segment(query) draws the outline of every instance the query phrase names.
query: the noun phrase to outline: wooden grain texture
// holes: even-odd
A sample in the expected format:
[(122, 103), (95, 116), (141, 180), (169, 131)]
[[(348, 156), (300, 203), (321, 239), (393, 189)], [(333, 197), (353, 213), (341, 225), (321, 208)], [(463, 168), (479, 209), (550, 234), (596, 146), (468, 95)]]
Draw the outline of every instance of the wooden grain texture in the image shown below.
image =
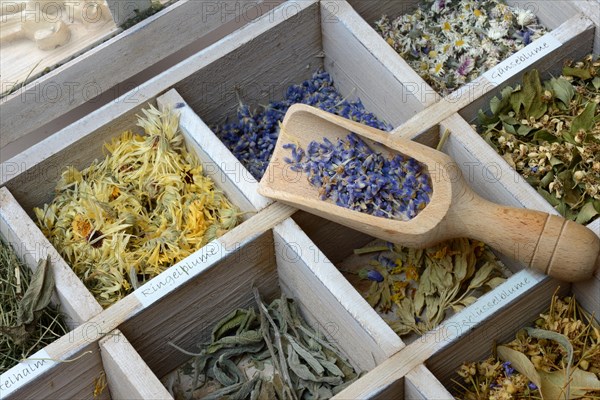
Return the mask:
[(567, 20), (580, 13), (580, 11), (577, 6), (580, 0), (571, 1), (565, 0), (554, 0), (550, 1), (544, 0), (507, 0), (506, 3), (511, 6), (533, 11), (540, 23), (548, 29), (555, 29)]
[(513, 339), (515, 334), (520, 328), (530, 325), (539, 317), (539, 313), (547, 311), (556, 288), (560, 286), (559, 295), (566, 295), (569, 289), (569, 285), (562, 285), (558, 282), (551, 279), (545, 279), (542, 283), (531, 290), (526, 296), (522, 296), (496, 311), (493, 316), (477, 327), (467, 332), (460, 340), (440, 351), (427, 360), (426, 364), (429, 370), (447, 387), (451, 386), (450, 379), (455, 376), (455, 371), (463, 362), (482, 360), (492, 353), (494, 343), (500, 344)]
[(400, 339), (378, 315), (324, 255), (316, 247), (290, 218), (274, 228), (277, 269), (282, 289), (287, 295), (296, 299), (302, 304), (305, 316), (312, 325), (324, 328), (328, 339), (336, 344), (352, 362), (354, 366), (363, 371), (369, 370), (405, 346)]
[[(184, 79), (229, 54), (232, 62), (237, 62), (235, 50), (249, 43), (256, 43), (255, 39), (271, 29), (285, 31), (290, 28), (284, 23), (291, 20), (295, 26), (305, 24), (304, 20), (316, 20), (318, 9), (317, 0), (308, 0), (295, 4), (296, 14), (281, 5), (251, 24), (245, 26), (211, 46), (199, 52), (159, 75), (86, 116), (9, 160), (4, 160), (0, 165), (0, 186), (6, 185), (21, 204), (27, 210), (51, 199), (55, 184), (63, 167), (69, 163), (78, 168), (86, 167), (99, 153), (99, 144), (119, 132), (135, 127), (136, 116), (147, 103), (153, 103), (158, 95), (177, 83), (188, 82)], [(307, 78), (312, 73), (311, 69), (306, 69)], [(160, 13), (150, 18), (160, 18)], [(252, 47), (245, 47), (252, 54)], [(193, 91), (197, 95), (203, 91)], [(211, 78), (207, 82), (216, 82)], [(7, 110), (3, 105), (0, 110)], [(1, 130), (5, 132), (4, 126)]]
[[(460, 174), (449, 175), (456, 170), (456, 165), (452, 159), (443, 153), (424, 146), (357, 123), (306, 105), (291, 106), (283, 122), (280, 135), (269, 166), (259, 185), (259, 193), (378, 238), (414, 247), (427, 247), (451, 238), (468, 237), (482, 241), (497, 250), (531, 268), (569, 282), (585, 280), (592, 275), (600, 252), (600, 238), (587, 228), (558, 216), (539, 211), (503, 206), (486, 200), (474, 193)], [(322, 141), (324, 136), (334, 143), (340, 138), (345, 138), (351, 131), (367, 140), (367, 144), (382, 143), (384, 155), (399, 153), (415, 159), (429, 170), (433, 193), (429, 202), (417, 216), (409, 220), (388, 219), (371, 215), (339, 206), (330, 201), (321, 200), (317, 188), (308, 181), (302, 171), (293, 172), (284, 160), (290, 152), (282, 147), (287, 143), (294, 143), (305, 150), (311, 141)], [(489, 226), (495, 226), (496, 230), (490, 230)]]
[[(58, 2), (52, 2), (32, 1), (23, 14), (3, 15), (0, 25), (3, 31), (0, 36), (8, 35), (7, 31), (12, 30), (11, 21), (18, 24), (24, 21), (35, 21), (41, 25), (39, 29), (49, 28), (43, 24), (49, 24), (56, 30), (56, 24), (62, 23), (61, 29), (67, 30), (68, 39), (64, 44), (52, 49), (40, 49), (35, 41), (23, 37), (12, 41), (4, 41), (0, 47), (0, 96), (20, 87), (26, 79), (30, 80), (40, 76), (44, 71), (66, 62), (120, 32), (105, 6), (101, 7), (98, 16), (92, 16), (90, 8), (79, 8), (69, 3), (67, 7)], [(56, 88), (47, 88), (46, 93), (48, 103), (61, 96)], [(12, 139), (12, 132), (2, 130), (6, 135), (0, 143), (1, 148)], [(14, 117), (9, 114), (1, 114), (3, 119)], [(4, 122), (0, 122), (0, 127), (4, 128)]]
[(419, 2), (415, 0), (382, 0), (378, 1), (366, 0), (349, 0), (348, 2), (365, 20), (365, 21), (371, 25), (383, 15), (387, 15), (389, 18), (393, 19), (401, 15), (412, 13), (418, 8)]
[[(544, 306), (529, 299), (547, 299), (548, 303), (555, 287), (559, 283), (546, 277), (531, 290), (511, 294), (512, 299), (479, 313), (483, 302), (487, 303), (490, 297), (500, 295), (502, 290), (510, 291), (513, 284), (518, 284), (525, 279), (539, 279), (527, 271), (523, 271), (501, 286), (496, 293), (486, 295), (473, 305), (468, 307), (458, 316), (445, 321), (435, 329), (427, 333), (370, 371), (360, 380), (337, 395), (334, 399), (352, 399), (367, 398), (371, 394), (381, 392), (409, 373), (413, 369), (427, 360), (427, 367), (445, 384), (443, 371), (451, 371), (452, 366), (442, 370), (440, 363), (460, 363), (465, 358), (477, 357), (491, 336), (502, 337), (509, 337), (513, 330), (520, 326), (528, 320), (524, 313), (519, 310), (530, 307), (533, 313)], [(454, 350), (451, 355), (449, 349), (442, 358), (443, 349), (448, 349), (455, 343), (461, 343), (460, 351)], [(472, 318), (466, 317), (473, 312), (480, 315)], [(440, 362), (433, 364), (431, 360), (438, 360), (434, 357), (439, 357)], [(470, 340), (458, 340), (467, 336)]]
[(178, 93), (173, 89), (157, 99), (157, 103), (161, 109), (168, 107), (180, 114), (180, 128), (186, 132), (186, 143), (189, 148), (193, 148), (197, 154), (200, 154), (203, 161), (203, 172), (221, 185), (226, 195), (240, 207), (242, 211), (247, 212), (257, 211), (269, 205), (272, 201), (259, 195), (256, 190), (257, 182), (251, 175), (232, 154), (222, 142), (212, 133), (210, 129), (194, 112)]
[(102, 309), (95, 299), (35, 224), (19, 205), (15, 199), (6, 188), (0, 188), (0, 234), (13, 248), (18, 256), (30, 269), (35, 270), (40, 259), (49, 256), (52, 271), (55, 279), (56, 291), (61, 310), (66, 315), (68, 325), (72, 328), (81, 324), (100, 313)]
[(600, 5), (597, 0), (579, 0), (577, 1), (573, 1), (574, 5), (585, 15), (593, 21), (596, 27), (594, 41), (593, 54), (600, 54), (600, 29), (597, 28), (600, 27)]
[(323, 35), (323, 46), (325, 69), (331, 73), (336, 86), (342, 94), (360, 98), (368, 110), (383, 120), (394, 126), (401, 124), (429, 105), (436, 101), (436, 95), (427, 96), (428, 86), (352, 8), (346, 1), (323, 1), (321, 8), (321, 23)]
[[(414, 116), (403, 125), (395, 129), (393, 133), (411, 139), (423, 131), (448, 118), (460, 110), (462, 115), (475, 116), (478, 110), (487, 104), (498, 86), (502, 87), (520, 78), (525, 68), (517, 67), (505, 73), (502, 83), (498, 85), (489, 81), (487, 77), (483, 75), (446, 96), (420, 113)], [(576, 15), (548, 34), (563, 44), (557, 49), (550, 51), (533, 64), (533, 67), (539, 67), (543, 73), (548, 73), (560, 71), (562, 60), (581, 57), (588, 53), (591, 49), (594, 25), (590, 20), (580, 15)], [(527, 48), (536, 49), (536, 41)]]
[(104, 374), (104, 370), (97, 341), (91, 342), (80, 341), (76, 343), (69, 343), (69, 336), (65, 335), (57, 341), (46, 347), (50, 356), (57, 359), (68, 360), (76, 359), (76, 361), (59, 363), (31, 383), (18, 390), (3, 400), (72, 399), (87, 399), (92, 398), (100, 400), (107, 400), (111, 398), (107, 386), (102, 390), (98, 390), (95, 397), (96, 383), (100, 382)]
[(115, 330), (105, 335), (107, 336), (99, 341), (100, 351), (108, 386), (112, 399), (172, 399), (170, 394), (119, 330)]
[(213, 324), (237, 308), (246, 308), (254, 304), (252, 285), (257, 287), (265, 301), (269, 301), (277, 297), (279, 291), (273, 251), (273, 241), (271, 232), (267, 232), (258, 238), (242, 247), (234, 254), (227, 256), (203, 272), (197, 278), (180, 288), (174, 293), (123, 323), (120, 328), (154, 373), (161, 378), (189, 359), (189, 355), (184, 354), (168, 344), (170, 342), (190, 352), (198, 352), (198, 345), (209, 341)]
[[(185, 48), (215, 30), (216, 40), (234, 31), (242, 23), (248, 23), (259, 14), (269, 13), (281, 1), (274, 0), (264, 4), (260, 1), (240, 0), (226, 0), (217, 2), (205, 0), (180, 0), (115, 37), (95, 47), (84, 54), (37, 79), (15, 93), (0, 100), (0, 129), (3, 133), (0, 142), (0, 149), (36, 130), (88, 101), (92, 101), (103, 93), (113, 93), (114, 98), (132, 102), (143, 101), (142, 94), (138, 95), (138, 88), (124, 87), (120, 84), (161, 60)], [(163, 86), (161, 90), (173, 85), (173, 81)], [(271, 17), (267, 15), (266, 25)], [(189, 74), (192, 70), (183, 70)], [(216, 31), (221, 26), (226, 28)], [(131, 91), (128, 96), (123, 94)]]
[(359, 231), (348, 228), (334, 222), (300, 210), (293, 215), (294, 220), (311, 240), (324, 254), (332, 263), (336, 264), (342, 261), (352, 254), (354, 248), (361, 248), (373, 240), (371, 236), (365, 234)]
[(408, 373), (405, 377), (405, 400), (420, 399), (429, 400), (440, 399), (452, 399), (452, 395), (447, 390), (427, 368), (424, 364), (420, 364)]
[(265, 21), (268, 26), (253, 24), (245, 35), (245, 40), (238, 39), (235, 47), (220, 46), (220, 56), (196, 70), (188, 77), (177, 82), (175, 89), (209, 126), (225, 123), (227, 118), (233, 119), (236, 115), (240, 100), (254, 109), (261, 104), (266, 105), (271, 100), (283, 100), (288, 86), (305, 81), (317, 70), (323, 67), (323, 61), (321, 56), (321, 29), (319, 21), (319, 4), (313, 0), (287, 4), (283, 4), (273, 17), (274, 19)]
[(113, 19), (117, 26), (121, 26), (126, 21), (145, 11), (152, 6), (151, 0), (105, 0), (107, 3)]
[[(463, 87), (464, 95), (460, 96), (459, 102), (464, 102), (459, 109), (462, 116), (468, 121), (472, 123), (476, 122), (478, 110), (489, 110), (489, 103), (493, 96), (500, 96), (500, 90), (506, 86), (516, 86), (522, 79), (524, 72), (532, 68), (538, 69), (543, 80), (561, 74), (563, 63), (568, 60), (579, 60), (591, 53), (594, 39), (595, 25), (586, 15), (577, 14), (564, 22), (551, 32), (547, 34), (559, 40), (562, 44), (559, 48), (550, 52), (527, 68), (517, 68), (505, 75), (501, 84), (495, 86), (486, 83), (484, 78), (479, 78), (472, 82), (473, 90)], [(455, 92), (452, 97), (459, 95)], [(550, 3), (548, 2), (533, 2), (537, 3)], [(483, 89), (483, 93), (476, 93)]]

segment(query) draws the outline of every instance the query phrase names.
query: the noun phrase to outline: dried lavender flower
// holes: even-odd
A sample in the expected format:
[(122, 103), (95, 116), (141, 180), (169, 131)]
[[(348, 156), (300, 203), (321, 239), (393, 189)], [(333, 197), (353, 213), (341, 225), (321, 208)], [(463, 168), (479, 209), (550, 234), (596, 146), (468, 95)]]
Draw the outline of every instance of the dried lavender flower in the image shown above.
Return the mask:
[(257, 180), (261, 179), (269, 162), (279, 134), (279, 124), (290, 106), (297, 103), (307, 104), (321, 109), (388, 132), (393, 127), (378, 120), (373, 114), (366, 111), (360, 99), (351, 101), (339, 94), (333, 85), (333, 81), (330, 75), (324, 71), (318, 71), (313, 74), (312, 78), (299, 85), (293, 85), (288, 88), (284, 100), (280, 101), (272, 101), (260, 111), (252, 112), (247, 104), (239, 103), (236, 121), (213, 127), (214, 132)]
[(584, 224), (596, 219), (600, 214), (600, 106), (600, 62), (589, 56), (582, 61), (566, 63), (562, 76), (541, 81), (538, 71), (534, 69), (524, 74), (522, 83), (515, 88), (508, 86), (502, 89), (501, 98), (495, 97), (490, 101), (490, 113), (479, 112), (478, 133), (552, 205), (566, 218)]
[(305, 150), (293, 144), (286, 144), (282, 147), (291, 150), (291, 158), (285, 157), (284, 161), (290, 165), (292, 170), (305, 172), (311, 184), (319, 188), (319, 193), (322, 200), (330, 199), (337, 205), (376, 216), (404, 220), (412, 219), (428, 204), (432, 190), (430, 177), (425, 168), (415, 159), (398, 154), (388, 158), (374, 151), (361, 139), (352, 132), (345, 139), (341, 139), (335, 144), (326, 138), (320, 143), (312, 141)]
[(375, 28), (388, 43), (408, 62), (411, 67), (439, 93), (446, 95), (478, 77), (486, 71), (544, 34), (546, 30), (537, 24), (537, 20), (532, 11), (508, 6), (503, 2), (495, 0), (476, 1), (472, 0), (449, 1), (443, 0), (424, 0), (414, 13), (402, 15), (392, 20), (385, 15), (375, 22)]

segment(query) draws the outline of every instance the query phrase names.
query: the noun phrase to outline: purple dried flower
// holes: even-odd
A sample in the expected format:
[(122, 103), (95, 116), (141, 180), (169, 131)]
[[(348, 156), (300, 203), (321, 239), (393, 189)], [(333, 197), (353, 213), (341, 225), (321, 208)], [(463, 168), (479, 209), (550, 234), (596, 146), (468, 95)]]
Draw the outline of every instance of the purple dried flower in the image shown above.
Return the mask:
[(538, 388), (533, 382), (529, 382), (528, 386), (530, 390), (537, 390)]
[(377, 283), (383, 282), (384, 278), (382, 274), (379, 271), (375, 270), (369, 270), (363, 269), (359, 271), (359, 276), (363, 279), (368, 279), (372, 281), (379, 282)]
[(504, 370), (505, 376), (509, 377), (510, 376), (514, 373), (515, 369), (511, 367), (511, 362), (509, 361), (507, 361), (502, 364)]
[[(325, 138), (322, 143), (310, 142), (305, 153), (293, 146), (286, 146), (292, 153), (292, 158), (286, 157), (284, 161), (292, 165), (294, 170), (301, 169), (308, 175), (309, 182), (319, 188), (319, 195), (321, 200), (329, 199), (337, 205), (376, 216), (404, 220), (413, 218), (423, 209), (429, 201), (431, 190), (429, 175), (424, 171), (423, 166), (414, 159), (396, 155), (388, 159), (373, 150), (353, 132), (344, 140), (339, 139), (335, 145)], [(296, 156), (296, 152), (302, 156)]]
[[(318, 71), (308, 80), (299, 85), (290, 86), (287, 90), (286, 97), (283, 101), (273, 101), (261, 111), (252, 112), (248, 105), (242, 104), (238, 107), (237, 121), (213, 128), (216, 134), (256, 179), (260, 179), (264, 173), (272, 154), (279, 132), (279, 125), (288, 109), (292, 104), (299, 103), (309, 104), (335, 114), (343, 116), (379, 129), (389, 131), (392, 127), (380, 121), (372, 114), (366, 111), (360, 99), (355, 101), (348, 101), (334, 89), (332, 80), (328, 72)], [(291, 160), (295, 160), (301, 156), (299, 152), (292, 155)]]

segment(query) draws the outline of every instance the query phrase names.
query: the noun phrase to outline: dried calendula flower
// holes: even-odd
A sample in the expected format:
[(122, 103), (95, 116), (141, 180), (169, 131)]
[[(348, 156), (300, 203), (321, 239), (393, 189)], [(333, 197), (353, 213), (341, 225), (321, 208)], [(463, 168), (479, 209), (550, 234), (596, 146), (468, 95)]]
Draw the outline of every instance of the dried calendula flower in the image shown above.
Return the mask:
[(195, 358), (164, 379), (166, 385), (176, 399), (329, 399), (359, 377), (353, 367), (342, 357), (334, 344), (327, 341), (304, 321), (295, 303), (284, 296), (274, 301), (268, 306), (264, 304), (255, 290), (258, 312), (253, 308), (235, 310), (213, 326), (211, 342), (202, 346), (199, 355), (178, 349)]
[(573, 297), (561, 299), (554, 295), (549, 312), (541, 315), (535, 323), (535, 328), (529, 327), (519, 331), (513, 341), (496, 349), (497, 356), (478, 363), (464, 363), (457, 372), (461, 379), (454, 380), (457, 398), (477, 400), (490, 399), (543, 399), (547, 400), (562, 399), (594, 399), (600, 397), (600, 330), (596, 321), (579, 306)]
[(31, 272), (29, 268), (21, 263), (13, 251), (4, 241), (0, 240), (0, 374), (5, 372), (22, 360), (64, 335), (68, 331), (58, 310), (49, 304), (54, 288), (54, 281), (52, 272), (46, 260), (41, 260), (35, 272)]
[(391, 20), (385, 15), (375, 23), (375, 27), (388, 44), (406, 60), (413, 69), (437, 91), (446, 95), (474, 79), (509, 56), (543, 35), (547, 31), (537, 24), (537, 18), (531, 10), (507, 6), (504, 2), (496, 0), (475, 1), (471, 0), (424, 0), (412, 14), (405, 14)]
[(600, 106), (600, 63), (589, 56), (582, 61), (566, 63), (561, 77), (541, 81), (539, 74), (535, 69), (525, 73), (522, 84), (514, 88), (506, 86), (501, 92), (501, 98), (494, 97), (490, 103), (491, 114), (484, 114), (481, 110), (478, 131), (489, 144), (514, 168), (551, 204), (566, 218), (585, 225), (600, 216)]
[(109, 155), (81, 171), (73, 167), (66, 167), (56, 187), (56, 197), (51, 203), (35, 209), (39, 225), (44, 233), (90, 290), (103, 307), (108, 306), (125, 296), (140, 283), (150, 279), (232, 228), (239, 222), (241, 213), (215, 186), (213, 181), (202, 173), (202, 167), (195, 155), (186, 149), (177, 116), (169, 110), (161, 111), (151, 107), (142, 111), (145, 116), (138, 118), (138, 125), (146, 131), (144, 135), (126, 131), (105, 145)]
[[(379, 312), (399, 336), (411, 333), (422, 334), (436, 327), (451, 312), (457, 312), (476, 301), (480, 295), (496, 287), (505, 281), (503, 274), (506, 269), (502, 263), (487, 246), (480, 242), (468, 239), (454, 239), (426, 249), (413, 249), (390, 243), (380, 245), (376, 244), (354, 251), (359, 256), (366, 255), (372, 257), (368, 262), (368, 267), (362, 267), (356, 275), (364, 281), (370, 281), (370, 285), (365, 288), (360, 281), (355, 284), (369, 303)], [(350, 261), (353, 268), (364, 264), (363, 258)], [(342, 264), (342, 271), (352, 274), (357, 273)], [(373, 259), (372, 254), (377, 254)]]

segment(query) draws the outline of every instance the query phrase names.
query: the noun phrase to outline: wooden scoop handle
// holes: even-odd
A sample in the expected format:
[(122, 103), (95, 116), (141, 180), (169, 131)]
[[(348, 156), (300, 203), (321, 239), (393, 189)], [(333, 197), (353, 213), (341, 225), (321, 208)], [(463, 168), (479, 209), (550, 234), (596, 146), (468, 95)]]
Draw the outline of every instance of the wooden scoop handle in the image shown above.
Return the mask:
[(600, 238), (591, 230), (584, 226), (558, 216), (539, 211), (508, 207), (492, 203), (468, 191), (473, 195), (469, 201), (465, 201), (465, 197), (457, 204), (458, 208), (451, 211), (449, 220), (455, 229), (461, 229), (464, 236), (481, 240), (506, 255), (522, 262), (533, 269), (564, 281), (573, 282), (590, 278), (600, 262)]

